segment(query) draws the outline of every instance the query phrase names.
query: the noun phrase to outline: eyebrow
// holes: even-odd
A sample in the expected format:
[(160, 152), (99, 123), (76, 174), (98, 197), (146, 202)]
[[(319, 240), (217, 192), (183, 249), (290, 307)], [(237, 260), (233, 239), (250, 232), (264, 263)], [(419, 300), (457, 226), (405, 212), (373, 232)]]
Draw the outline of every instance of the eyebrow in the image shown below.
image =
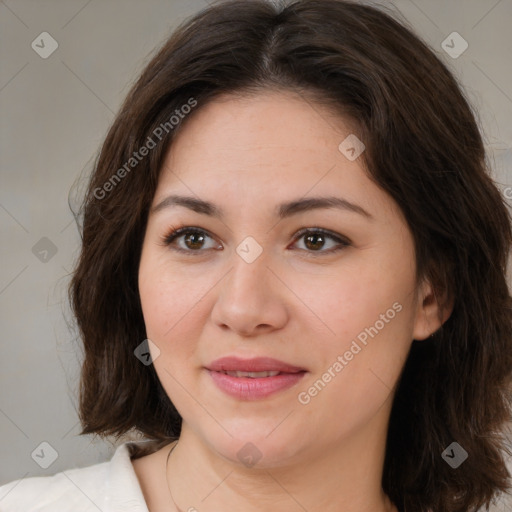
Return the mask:
[[(303, 198), (280, 204), (276, 208), (276, 215), (281, 219), (310, 210), (319, 209), (330, 209), (334, 208), (359, 214), (370, 220), (374, 220), (374, 218), (370, 213), (360, 206), (345, 199), (333, 196), (323, 197)], [(222, 209), (210, 202), (190, 196), (170, 195), (165, 198), (151, 209), (151, 213), (155, 213), (167, 208), (181, 206), (189, 209), (195, 212), (215, 217), (220, 219), (225, 216)]]

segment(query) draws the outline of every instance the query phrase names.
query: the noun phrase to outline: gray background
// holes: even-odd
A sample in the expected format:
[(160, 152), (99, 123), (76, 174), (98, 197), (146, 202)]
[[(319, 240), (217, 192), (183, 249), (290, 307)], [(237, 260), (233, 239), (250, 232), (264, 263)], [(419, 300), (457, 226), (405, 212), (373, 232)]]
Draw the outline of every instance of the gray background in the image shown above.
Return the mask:
[[(0, 227), (1, 231), (0, 308), (3, 341), (0, 362), (0, 485), (20, 477), (52, 474), (76, 466), (84, 466), (109, 459), (115, 449), (107, 442), (77, 435), (79, 427), (76, 411), (76, 394), (81, 353), (73, 328), (66, 297), (68, 276), (79, 249), (79, 235), (68, 205), (68, 192), (75, 181), (89, 171), (105, 134), (124, 96), (150, 56), (180, 22), (208, 4), (205, 0), (152, 0), (148, 1), (122, 0), (6, 0), (0, 2)], [(481, 119), (494, 176), (503, 190), (512, 186), (512, 69), (510, 62), (512, 45), (512, 0), (398, 0), (384, 4), (397, 7), (415, 29), (455, 71)], [(45, 470), (35, 463), (30, 454), (45, 440), (59, 453), (52, 465)], [(460, 57), (453, 59), (443, 49), (441, 43), (456, 30), (470, 45)], [(44, 60), (30, 45), (43, 32), (49, 32), (58, 43), (57, 51)]]

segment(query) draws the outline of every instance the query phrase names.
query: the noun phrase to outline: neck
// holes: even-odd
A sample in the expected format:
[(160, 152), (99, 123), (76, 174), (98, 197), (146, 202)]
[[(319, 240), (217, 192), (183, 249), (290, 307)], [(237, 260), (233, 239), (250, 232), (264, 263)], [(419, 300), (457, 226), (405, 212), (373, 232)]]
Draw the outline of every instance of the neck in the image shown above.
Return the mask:
[[(332, 444), (324, 444), (319, 440), (310, 444), (310, 448), (291, 455), (284, 464), (257, 464), (252, 467), (245, 467), (234, 456), (219, 453), (203, 442), (184, 422), (180, 439), (169, 459), (167, 478), (176, 504), (182, 512), (205, 512), (229, 509), (259, 512), (271, 509), (275, 512), (288, 512), (292, 510), (314, 512), (390, 512), (396, 510), (382, 490), (381, 485), (384, 455), (386, 424), (380, 429), (370, 425)], [(263, 451), (272, 449), (270, 443)]]

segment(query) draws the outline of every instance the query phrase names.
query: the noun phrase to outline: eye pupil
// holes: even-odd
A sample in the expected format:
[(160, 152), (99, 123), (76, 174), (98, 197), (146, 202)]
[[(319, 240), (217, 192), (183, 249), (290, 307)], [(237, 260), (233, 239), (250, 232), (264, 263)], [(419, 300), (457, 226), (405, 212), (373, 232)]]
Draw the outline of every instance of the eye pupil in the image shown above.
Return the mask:
[(188, 232), (190, 233), (186, 234), (184, 239), (185, 243), (188, 247), (192, 249), (196, 249), (201, 248), (203, 243), (204, 243), (204, 237), (201, 233), (195, 232)]
[[(322, 248), (324, 244), (324, 238), (322, 234), (310, 234), (306, 236), (306, 242), (305, 242), (307, 247), (314, 250)], [(316, 245), (320, 240), (320, 246)]]

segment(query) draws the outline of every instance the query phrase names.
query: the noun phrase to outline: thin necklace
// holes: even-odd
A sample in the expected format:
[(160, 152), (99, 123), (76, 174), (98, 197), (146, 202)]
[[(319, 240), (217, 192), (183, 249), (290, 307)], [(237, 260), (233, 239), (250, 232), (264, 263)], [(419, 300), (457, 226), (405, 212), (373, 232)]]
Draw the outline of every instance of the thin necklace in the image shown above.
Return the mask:
[(178, 443), (179, 442), (176, 442), (169, 451), (166, 462), (166, 480), (171, 499), (178, 512), (183, 512), (178, 506), (175, 501), (170, 487), (168, 476), (168, 464), (170, 456), (172, 452)]

